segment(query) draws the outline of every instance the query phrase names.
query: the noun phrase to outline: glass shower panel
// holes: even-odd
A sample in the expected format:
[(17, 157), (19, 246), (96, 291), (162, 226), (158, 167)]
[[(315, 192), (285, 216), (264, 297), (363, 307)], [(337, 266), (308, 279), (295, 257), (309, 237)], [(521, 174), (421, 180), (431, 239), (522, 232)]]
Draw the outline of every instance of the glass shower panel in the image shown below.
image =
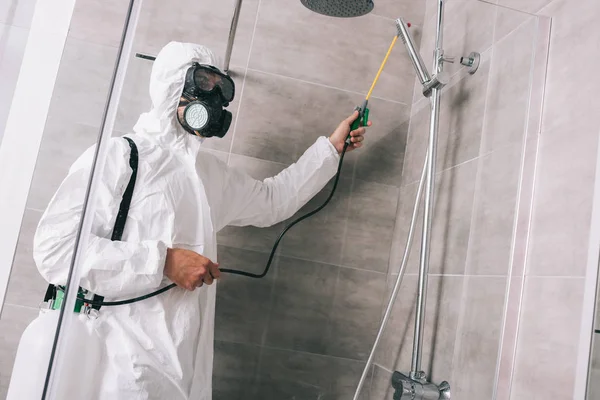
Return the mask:
[[(47, 288), (47, 283), (38, 271), (33, 259), (33, 238), (39, 221), (50, 200), (75, 160), (88, 148), (96, 142), (115, 61), (127, 5), (114, 5), (108, 9), (102, 2), (77, 2), (64, 49), (52, 98), (26, 206), (0, 321), (0, 330), (3, 338), (0, 348), (0, 399), (6, 398), (14, 361), (20, 337), (27, 325), (37, 317)], [(20, 19), (29, 12), (33, 13), (34, 1), (14, 1), (9, 9), (1, 12), (15, 12)], [(97, 18), (99, 11), (109, 12), (104, 18)], [(83, 193), (72, 193), (73, 197), (83, 197)]]
[[(453, 398), (505, 399), (506, 383), (510, 381), (511, 358), (514, 353), (514, 321), (518, 316), (518, 303), (513, 307), (514, 298), (518, 296), (523, 275), (522, 249), (527, 241), (527, 223), (538, 130), (544, 69), (536, 69), (536, 63), (545, 66), (544, 52), (539, 44), (543, 34), (538, 17), (481, 1), (450, 1), (446, 3), (443, 32), (445, 57), (454, 57), (454, 63), (446, 63), (443, 69), (451, 75), (450, 83), (442, 90), (440, 124), (438, 139), (436, 192), (425, 325), (423, 367), (429, 380), (439, 384), (443, 379), (450, 382)], [(392, 317), (376, 359), (371, 390), (371, 399), (391, 398), (393, 391), (390, 381), (393, 371), (410, 372), (420, 243), (417, 236)], [(429, 102), (415, 89), (399, 200), (399, 212), (394, 235), (388, 283), (388, 296), (397, 277), (427, 144), (430, 111)], [(432, 64), (436, 17), (435, 7), (428, 7), (421, 42), (421, 52), (428, 65)], [(481, 53), (481, 64), (473, 76), (458, 62), (473, 51)]]

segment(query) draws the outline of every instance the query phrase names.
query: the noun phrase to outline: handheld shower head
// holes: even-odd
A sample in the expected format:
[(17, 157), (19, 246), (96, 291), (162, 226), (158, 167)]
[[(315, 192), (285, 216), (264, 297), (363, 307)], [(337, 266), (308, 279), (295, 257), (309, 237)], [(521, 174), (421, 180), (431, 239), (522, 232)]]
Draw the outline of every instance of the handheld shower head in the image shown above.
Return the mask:
[(301, 2), (304, 6), (313, 11), (327, 16), (340, 17), (355, 17), (364, 15), (373, 10), (374, 4), (372, 0), (301, 0)]
[(448, 75), (444, 72), (439, 72), (434, 76), (432, 77), (426, 67), (414, 43), (412, 36), (409, 31), (407, 25), (401, 17), (396, 20), (397, 34), (402, 40), (406, 46), (407, 50), (420, 81), (423, 86), (423, 94), (428, 98), (431, 94), (433, 89), (440, 89), (448, 83), (449, 79)]
[(421, 57), (419, 52), (417, 50), (412, 37), (405, 22), (401, 17), (396, 20), (397, 34), (402, 40), (406, 46), (409, 55), (414, 66), (420, 81), (424, 84), (432, 79)]

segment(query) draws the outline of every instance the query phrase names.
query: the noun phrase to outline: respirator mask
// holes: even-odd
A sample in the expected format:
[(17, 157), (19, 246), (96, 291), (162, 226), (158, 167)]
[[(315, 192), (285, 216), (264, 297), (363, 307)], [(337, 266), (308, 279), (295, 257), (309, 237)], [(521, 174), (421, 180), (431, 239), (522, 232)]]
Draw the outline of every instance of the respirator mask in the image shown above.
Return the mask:
[(178, 112), (178, 118), (180, 123), (188, 133), (205, 137), (223, 137), (227, 132), (232, 122), (232, 114), (225, 109), (234, 98), (235, 90), (234, 82), (228, 75), (224, 74), (216, 67), (194, 63), (187, 71), (182, 95), (183, 99), (179, 102), (179, 107), (184, 107), (183, 112)]

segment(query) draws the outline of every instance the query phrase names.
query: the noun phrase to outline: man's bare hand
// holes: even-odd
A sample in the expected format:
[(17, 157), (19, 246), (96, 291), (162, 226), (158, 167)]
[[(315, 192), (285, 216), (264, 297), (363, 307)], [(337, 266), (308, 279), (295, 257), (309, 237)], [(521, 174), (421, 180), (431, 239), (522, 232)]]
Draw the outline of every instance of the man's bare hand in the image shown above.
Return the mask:
[(193, 251), (184, 249), (174, 248), (167, 249), (167, 255), (164, 270), (164, 275), (168, 277), (171, 281), (180, 287), (191, 291), (201, 286), (205, 283), (209, 285), (213, 283), (213, 280), (220, 278), (219, 264), (213, 262), (209, 259)]

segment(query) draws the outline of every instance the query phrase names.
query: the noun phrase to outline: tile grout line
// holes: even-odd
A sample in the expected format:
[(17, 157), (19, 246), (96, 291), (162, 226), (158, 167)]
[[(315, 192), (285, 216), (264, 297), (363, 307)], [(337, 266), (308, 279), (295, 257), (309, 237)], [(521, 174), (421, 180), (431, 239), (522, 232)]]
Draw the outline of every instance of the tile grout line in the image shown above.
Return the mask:
[(40, 309), (37, 307), (28, 306), (26, 305), (16, 304), (9, 302), (5, 302), (4, 304), (6, 305), (15, 307), (28, 309), (36, 311)]
[[(263, 74), (291, 80), (311, 85), (318, 86), (326, 88), (340, 91), (353, 94), (359, 95), (364, 97), (366, 94), (366, 92), (360, 92), (341, 88), (316, 82), (306, 80), (289, 76), (283, 75), (276, 73), (257, 69), (248, 67), (248, 71), (255, 72)], [(371, 98), (380, 100), (409, 107), (410, 105), (404, 102), (387, 98), (372, 95)]]
[[(516, 143), (509, 143), (500, 146), (494, 150), (490, 150), (479, 155), (475, 157), (468, 159), (457, 164), (449, 167), (438, 172), (437, 174), (440, 175), (458, 167), (460, 167), (468, 163), (473, 162), (486, 157), (490, 156), (496, 152), (503, 151), (510, 147), (518, 145)], [(402, 184), (401, 189), (418, 183), (418, 180), (414, 180), (409, 182)], [(527, 140), (534, 139), (532, 138), (528, 138)]]
[(238, 341), (232, 340), (225, 340), (215, 339), (216, 342), (235, 344), (246, 346), (250, 346), (259, 347), (264, 349), (282, 351), (286, 352), (303, 354), (320, 357), (329, 358), (340, 360), (347, 361), (364, 364), (366, 360), (351, 358), (337, 356), (319, 353), (315, 353), (306, 351), (273, 346), (253, 343), (246, 343)]
[[(484, 278), (488, 279), (501, 278), (508, 278), (508, 275), (483, 275), (469, 274), (465, 275), (461, 274), (429, 274), (429, 276), (438, 277), (457, 277)], [(542, 279), (585, 279), (585, 276), (577, 276), (567, 275), (563, 276), (559, 275), (527, 275), (531, 278)], [(405, 276), (418, 276), (418, 273), (406, 273)], [(397, 276), (397, 273), (393, 273), (392, 276)]]
[(243, 104), (242, 103), (249, 68), (254, 41), (259, 19), (259, 15), (261, 6), (261, 0), (258, 0), (253, 30), (251, 38), (246, 66), (244, 73), (243, 81), (241, 91), (240, 89), (239, 105), (238, 109), (236, 113), (234, 129), (232, 133), (231, 141), (228, 154), (227, 165), (230, 165), (231, 155), (233, 151), (234, 142), (237, 130), (238, 130), (238, 124), (239, 118)]
[[(283, 168), (287, 167), (291, 164), (286, 164), (278, 161), (274, 161), (236, 153), (234, 152), (229, 153), (221, 150), (209, 149), (205, 149), (202, 151), (230, 154), (233, 156), (237, 156), (246, 158), (251, 160), (270, 163), (279, 165), (285, 167)], [(400, 191), (401, 187), (375, 181), (371, 181), (358, 178), (355, 179), (358, 181), (367, 183), (384, 187)], [(412, 182), (406, 185), (414, 184)]]
[[(342, 268), (378, 274), (381, 275), (387, 275), (387, 272), (364, 269), (356, 267), (339, 264), (332, 263), (323, 261), (315, 260), (294, 256), (283, 254), (279, 254), (275, 257), (280, 258), (286, 258), (314, 263), (317, 263), (332, 267)], [(267, 251), (258, 250), (242, 247), (224, 244), (219, 245), (225, 247), (246, 251), (251, 251), (257, 253), (264, 254), (268, 254), (271, 252)]]

